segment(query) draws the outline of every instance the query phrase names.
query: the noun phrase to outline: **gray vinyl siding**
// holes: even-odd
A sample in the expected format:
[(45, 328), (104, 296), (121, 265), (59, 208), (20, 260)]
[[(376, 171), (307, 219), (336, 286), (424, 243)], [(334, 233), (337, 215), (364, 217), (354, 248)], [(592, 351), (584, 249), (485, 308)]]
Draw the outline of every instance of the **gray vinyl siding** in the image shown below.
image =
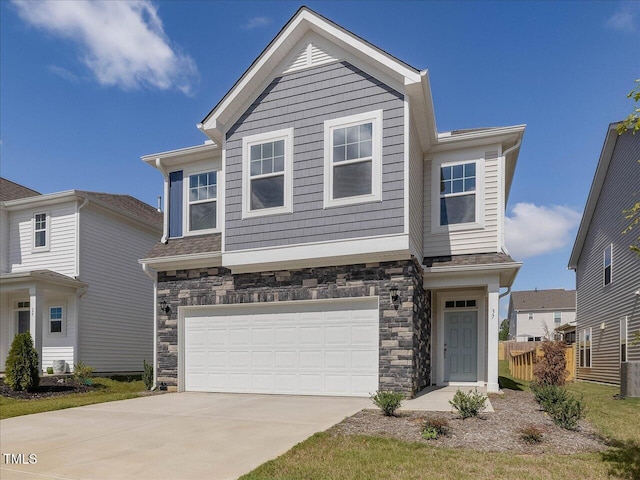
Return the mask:
[(153, 313), (154, 307), (153, 282), (143, 271), (137, 260), (144, 257), (158, 240), (161, 233), (141, 227), (90, 204), (80, 211), (80, 280), (90, 285), (81, 299), (79, 313), (79, 360), (93, 367), (98, 371), (142, 371), (143, 360), (152, 361), (153, 347)]
[(422, 150), (415, 125), (412, 121), (410, 132), (410, 137), (409, 148), (410, 152), (409, 183), (409, 230), (411, 243), (417, 251), (418, 258), (423, 259), (423, 205), (425, 194), (423, 186), (423, 175), (424, 163)]
[[(578, 341), (584, 328), (592, 327), (592, 369), (578, 368), (577, 379), (598, 381), (618, 384), (620, 368), (620, 318), (627, 315), (629, 337), (640, 328), (640, 313), (638, 297), (633, 294), (640, 286), (640, 257), (629, 249), (630, 242), (639, 235), (636, 230), (626, 236), (621, 233), (627, 224), (621, 212), (640, 200), (640, 140), (637, 135), (626, 134), (618, 138), (577, 266), (577, 327)], [(608, 286), (603, 286), (603, 251), (609, 244), (613, 244), (612, 281)], [(640, 346), (628, 347), (628, 361), (640, 361)], [(600, 328), (604, 321), (604, 329)]]
[[(225, 243), (227, 251), (399, 233), (404, 232), (404, 106), (403, 95), (355, 67), (345, 62), (337, 62), (278, 77), (265, 90), (230, 129), (226, 136), (226, 206)], [(324, 121), (383, 109), (383, 136), (382, 201), (323, 209), (324, 143)], [(293, 192), (293, 213), (242, 219), (242, 140), (244, 136), (267, 132), (294, 127)]]

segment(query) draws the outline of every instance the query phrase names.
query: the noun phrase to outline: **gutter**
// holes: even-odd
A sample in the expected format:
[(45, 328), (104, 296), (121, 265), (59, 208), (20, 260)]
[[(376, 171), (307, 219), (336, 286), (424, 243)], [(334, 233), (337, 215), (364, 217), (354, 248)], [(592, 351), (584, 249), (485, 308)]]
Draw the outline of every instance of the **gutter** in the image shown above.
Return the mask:
[(162, 164), (161, 158), (157, 157), (155, 161), (155, 165), (157, 169), (161, 172), (164, 178), (164, 212), (163, 219), (163, 234), (161, 238), (161, 243), (166, 244), (168, 240), (168, 207), (169, 184), (169, 177), (168, 173)]
[(157, 302), (157, 272), (149, 268), (146, 263), (142, 263), (142, 268), (145, 274), (150, 277), (153, 281), (153, 333), (153, 382), (152, 391), (156, 390), (157, 386), (157, 310), (156, 306)]

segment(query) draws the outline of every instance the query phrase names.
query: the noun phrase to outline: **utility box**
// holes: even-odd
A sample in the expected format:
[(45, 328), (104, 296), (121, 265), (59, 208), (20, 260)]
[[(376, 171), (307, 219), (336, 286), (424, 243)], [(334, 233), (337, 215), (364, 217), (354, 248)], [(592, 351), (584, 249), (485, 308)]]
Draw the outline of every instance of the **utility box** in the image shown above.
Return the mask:
[(640, 397), (640, 362), (636, 361), (632, 362), (627, 362), (621, 363), (620, 395), (624, 398), (631, 397)]

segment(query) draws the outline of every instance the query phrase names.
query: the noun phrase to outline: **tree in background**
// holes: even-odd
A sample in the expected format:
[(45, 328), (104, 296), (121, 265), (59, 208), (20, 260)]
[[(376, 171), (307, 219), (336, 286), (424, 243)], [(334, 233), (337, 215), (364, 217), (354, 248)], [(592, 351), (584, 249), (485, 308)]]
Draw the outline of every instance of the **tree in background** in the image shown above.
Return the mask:
[(504, 319), (501, 323), (500, 326), (499, 335), (499, 339), (500, 341), (504, 341), (508, 340), (509, 330), (509, 323), (508, 319)]

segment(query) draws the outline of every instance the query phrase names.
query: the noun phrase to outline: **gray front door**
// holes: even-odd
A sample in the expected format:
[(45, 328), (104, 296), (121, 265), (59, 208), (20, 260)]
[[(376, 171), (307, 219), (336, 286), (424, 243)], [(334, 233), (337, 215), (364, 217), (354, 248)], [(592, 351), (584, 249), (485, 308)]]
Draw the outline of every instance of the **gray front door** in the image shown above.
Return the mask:
[(17, 312), (17, 333), (19, 334), (29, 332), (30, 322), (30, 312), (21, 310)]
[(445, 381), (454, 382), (477, 382), (477, 311), (446, 311), (444, 315), (444, 327), (445, 339), (444, 346), (445, 368)]

